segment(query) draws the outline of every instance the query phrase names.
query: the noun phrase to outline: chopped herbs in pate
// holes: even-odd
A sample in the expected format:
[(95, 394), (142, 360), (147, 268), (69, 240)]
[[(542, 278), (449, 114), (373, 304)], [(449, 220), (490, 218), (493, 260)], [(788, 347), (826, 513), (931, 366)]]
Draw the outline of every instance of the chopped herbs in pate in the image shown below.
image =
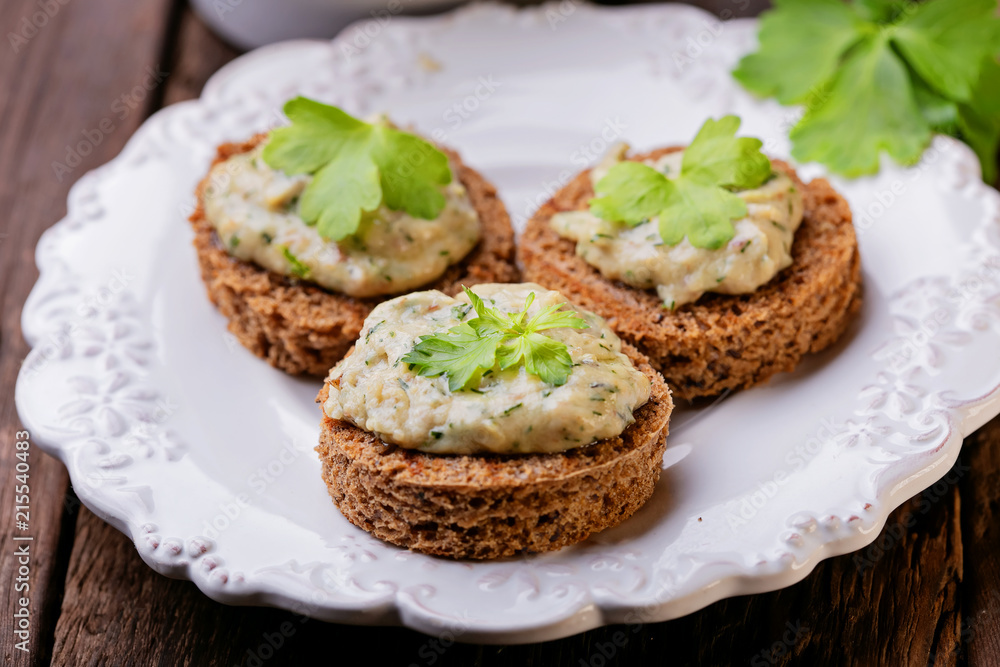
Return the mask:
[(600, 317), (577, 308), (558, 293), (534, 284), (491, 284), (472, 287), (487, 306), (507, 315), (522, 312), (531, 292), (535, 295), (526, 312), (527, 320), (555, 305), (584, 319), (585, 328), (562, 327), (545, 330), (544, 335), (566, 346), (573, 366), (564, 383), (556, 386), (530, 373), (522, 363), (501, 371), (499, 364), (481, 374), (481, 379), (464, 389), (451, 391), (447, 375), (422, 376), (405, 361), (421, 337), (444, 332), (475, 317), (466, 294), (453, 298), (437, 291), (416, 292), (381, 303), (372, 311), (352, 352), (331, 370), (329, 396), (323, 408), (329, 418), (345, 420), (379, 436), (385, 442), (433, 453), (548, 453), (562, 451), (618, 435), (635, 420), (632, 412), (649, 400), (651, 383), (621, 351), (621, 341)]
[(307, 225), (298, 213), (299, 197), (314, 177), (306, 175), (289, 176), (268, 166), (261, 157), (262, 145), (250, 151), (234, 155), (213, 167), (203, 194), (205, 214), (229, 254), (275, 272), (311, 281), (325, 288), (352, 296), (363, 297), (404, 292), (426, 284), (441, 276), (449, 266), (462, 260), (479, 240), (480, 226), (479, 219), (466, 190), (457, 179), (439, 188), (445, 199), (444, 207), (434, 219), (428, 220), (413, 217), (401, 210), (392, 210), (383, 204), (371, 212), (363, 213), (357, 233), (338, 241), (323, 239), (315, 225)]
[[(791, 249), (795, 232), (803, 219), (803, 198), (792, 180), (785, 174), (775, 171), (772, 177), (759, 187), (733, 192), (746, 203), (747, 216), (732, 222), (736, 232), (722, 247), (715, 249), (697, 247), (687, 238), (672, 246), (663, 243), (656, 217), (634, 226), (603, 220), (588, 210), (558, 213), (549, 222), (559, 235), (577, 242), (576, 253), (606, 277), (642, 289), (655, 288), (665, 307), (672, 309), (697, 300), (706, 292), (740, 294), (753, 292), (792, 263)], [(644, 163), (671, 177), (680, 173), (684, 151), (677, 151)], [(592, 179), (596, 184), (607, 172), (609, 165), (603, 163), (593, 170)], [(613, 164), (622, 159), (623, 150), (616, 150), (609, 154)]]

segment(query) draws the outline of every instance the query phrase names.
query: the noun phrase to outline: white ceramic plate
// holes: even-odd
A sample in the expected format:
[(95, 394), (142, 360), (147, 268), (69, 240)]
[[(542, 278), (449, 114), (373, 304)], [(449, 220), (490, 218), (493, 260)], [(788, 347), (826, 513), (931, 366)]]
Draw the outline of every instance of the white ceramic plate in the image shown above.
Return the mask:
[[(674, 414), (662, 478), (651, 501), (624, 525), (557, 553), (488, 563), (455, 562), (414, 554), (380, 542), (347, 522), (330, 503), (313, 449), (318, 433), (317, 382), (287, 378), (238, 346), (203, 293), (185, 219), (197, 183), (220, 141), (241, 139), (278, 121), (282, 101), (300, 92), (363, 114), (383, 110), (462, 151), (464, 158), (497, 184), (518, 225), (554, 189), (620, 137), (642, 149), (688, 140), (706, 117), (740, 113), (746, 133), (766, 138), (768, 152), (785, 157), (793, 111), (749, 97), (726, 73), (754, 44), (754, 21), (719, 22), (685, 5), (598, 9), (569, 1), (523, 11), (483, 4), (435, 19), (393, 19), (367, 47), (353, 52), (345, 41), (283, 43), (246, 55), (213, 76), (200, 100), (165, 108), (146, 122), (115, 161), (83, 177), (71, 192), (68, 216), (44, 235), (36, 253), (42, 274), (23, 311), (23, 331), (33, 347), (17, 383), (17, 407), (32, 436), (67, 465), (77, 493), (87, 506), (131, 537), (143, 559), (160, 573), (192, 579), (208, 596), (226, 603), (277, 605), (332, 621), (368, 624), (402, 624), (431, 634), (449, 629), (466, 641), (529, 642), (569, 635), (607, 623), (657, 621), (684, 615), (726, 596), (771, 590), (798, 582), (823, 558), (862, 548), (876, 537), (893, 507), (937, 481), (956, 459), (963, 437), (1000, 411), (1000, 237), (997, 193), (981, 184), (974, 154), (958, 142), (938, 137), (919, 166), (905, 170), (887, 162), (878, 177), (835, 183), (855, 209), (865, 270), (865, 309), (842, 343), (763, 387), (729, 396), (711, 408)], [(808, 164), (800, 170), (808, 178), (822, 172)]]

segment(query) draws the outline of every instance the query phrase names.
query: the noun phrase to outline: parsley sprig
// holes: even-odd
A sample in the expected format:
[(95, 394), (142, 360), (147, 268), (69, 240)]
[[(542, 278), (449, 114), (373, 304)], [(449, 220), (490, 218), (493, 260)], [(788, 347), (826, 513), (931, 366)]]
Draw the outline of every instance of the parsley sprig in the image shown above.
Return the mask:
[(370, 124), (354, 118), (338, 108), (298, 96), (285, 104), (284, 111), (292, 125), (273, 130), (263, 152), (263, 158), (268, 165), (289, 174), (313, 174), (314, 178), (304, 190), (299, 201), (299, 213), (307, 224), (315, 224), (321, 236), (331, 240), (340, 240), (357, 232), (363, 212), (373, 211), (382, 203), (392, 210), (401, 210), (420, 219), (434, 219), (444, 207), (445, 199), (439, 188), (452, 180), (446, 155), (424, 139), (383, 124)]
[(497, 366), (501, 371), (522, 363), (528, 372), (553, 385), (564, 385), (572, 369), (572, 360), (565, 344), (539, 332), (562, 327), (579, 329), (588, 327), (587, 323), (573, 312), (559, 310), (563, 304), (554, 304), (544, 308), (526, 321), (528, 310), (536, 297), (533, 291), (528, 296), (523, 310), (509, 314), (487, 306), (480, 297), (467, 288), (463, 287), (476, 313), (475, 317), (443, 332), (422, 336), (412, 350), (401, 359), (420, 375), (431, 377), (447, 375), (451, 392), (477, 386), (484, 372)]
[(625, 161), (617, 164), (594, 186), (598, 197), (590, 201), (590, 211), (604, 220), (635, 226), (658, 216), (660, 236), (665, 244), (674, 246), (687, 237), (693, 246), (717, 250), (734, 237), (735, 231), (731, 221), (747, 216), (746, 202), (730, 190), (757, 188), (770, 177), (772, 171), (769, 159), (759, 151), (763, 143), (758, 139), (734, 136), (740, 125), (739, 117), (730, 115), (717, 120), (708, 119), (684, 153), (680, 174), (675, 178), (670, 178), (651, 167), (635, 161)]
[(750, 92), (777, 98), (782, 104), (805, 104), (805, 114), (790, 132), (794, 158), (820, 162), (837, 172), (851, 177), (876, 172), (883, 149), (902, 164), (916, 163), (935, 131), (958, 137), (970, 145), (980, 158), (985, 181), (992, 182), (996, 179), (996, 156), (1000, 138), (1000, 65), (995, 57), (1000, 49), (1000, 27), (995, 0), (930, 0), (923, 2), (892, 0), (775, 0), (776, 9), (762, 15), (758, 51), (743, 58), (733, 74)]

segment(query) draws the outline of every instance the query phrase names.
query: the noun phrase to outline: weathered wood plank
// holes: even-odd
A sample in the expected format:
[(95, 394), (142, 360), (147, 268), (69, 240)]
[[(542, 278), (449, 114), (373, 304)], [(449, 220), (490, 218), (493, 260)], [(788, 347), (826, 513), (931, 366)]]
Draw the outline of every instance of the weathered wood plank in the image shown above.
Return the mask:
[(163, 101), (165, 105), (198, 97), (208, 78), (219, 69), (238, 55), (239, 51), (227, 45), (214, 35), (189, 7), (185, 7), (182, 14), (171, 67), (171, 77), (164, 89), (165, 93)]
[[(54, 636), (53, 664), (77, 665), (86, 660), (93, 664), (151, 663), (159, 660), (164, 649), (171, 655), (163, 664), (189, 664), (193, 654), (175, 652), (186, 643), (169, 640), (172, 633), (201, 632), (207, 642), (226, 644), (227, 637), (214, 633), (217, 610), (212, 606), (199, 624), (187, 599), (196, 597), (204, 603), (203, 596), (189, 583), (172, 582), (156, 575), (140, 561), (131, 542), (84, 509), (79, 517), (66, 577), (66, 587)], [(185, 5), (174, 22), (172, 0), (160, 0), (157, 5), (144, 7), (146, 24), (140, 33), (147, 49), (138, 48), (140, 44), (118, 43), (118, 36), (110, 42), (118, 48), (134, 52), (132, 68), (141, 71), (150, 65), (158, 72), (169, 72), (169, 78), (130, 115), (130, 127), (116, 131), (116, 144), (97, 163), (112, 158), (138, 124), (162, 103), (171, 103), (196, 96), (209, 75), (237, 54), (212, 36)], [(150, 618), (146, 612), (156, 608), (167, 616)], [(106, 10), (113, 14), (122, 9), (105, 0)], [(167, 34), (170, 28), (179, 28), (175, 34)], [(122, 77), (128, 89), (131, 79)], [(155, 590), (166, 585), (169, 591)], [(165, 604), (157, 608), (155, 601)]]
[[(13, 383), (28, 348), (19, 332), (21, 306), (36, 278), (33, 250), (42, 231), (65, 214), (65, 197), (72, 182), (87, 169), (104, 162), (118, 152), (144, 115), (131, 109), (122, 119), (111, 106), (147, 77), (146, 67), (158, 64), (162, 47), (156, 28), (163, 26), (172, 0), (137, 3), (113, 0), (96, 3), (69, 3), (52, 0), (6, 0), (0, 4), (0, 51), (0, 175), (0, 267), (0, 380), (0, 444), (0, 540), (0, 604), (6, 619), (0, 632), (0, 652), (6, 664), (44, 663), (49, 656), (58, 611), (75, 513), (64, 514), (63, 502), (68, 482), (63, 466), (33, 446), (29, 458), (29, 529), (19, 531), (15, 525), (15, 434), (22, 429), (13, 406)], [(23, 652), (14, 647), (20, 638), (11, 633), (11, 617), (21, 596), (30, 600), (30, 634)], [(29, 590), (17, 590), (18, 564), (12, 535), (31, 536)], [(67, 152), (84, 154), (66, 164)], [(55, 162), (63, 163), (66, 171), (52, 167)]]
[[(229, 607), (212, 602), (190, 582), (167, 579), (151, 571), (141, 560), (128, 539), (84, 509), (81, 513), (58, 631), (54, 665), (125, 665), (129, 663), (175, 665), (259, 665), (258, 660), (272, 664), (313, 664), (320, 656), (329, 656), (335, 647), (357, 642), (388, 652), (378, 664), (407, 664), (406, 644), (424, 641), (416, 632), (329, 625), (275, 609)], [(387, 631), (393, 639), (386, 643)]]
[(963, 509), (963, 533), (965, 537), (966, 584), (963, 589), (962, 654), (968, 657), (970, 665), (994, 665), (1000, 663), (1000, 418), (993, 421), (966, 441), (965, 448), (971, 470), (961, 486)]

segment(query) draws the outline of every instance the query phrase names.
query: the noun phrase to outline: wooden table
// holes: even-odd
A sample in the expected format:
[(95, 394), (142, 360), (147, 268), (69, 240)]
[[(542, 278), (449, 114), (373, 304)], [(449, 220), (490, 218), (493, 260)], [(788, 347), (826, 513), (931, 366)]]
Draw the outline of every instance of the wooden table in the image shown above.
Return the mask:
[[(727, 600), (680, 620), (631, 629), (614, 626), (546, 644), (510, 647), (454, 645), (407, 630), (331, 625), (274, 609), (225, 607), (208, 599), (190, 583), (160, 577), (142, 562), (129, 540), (78, 504), (62, 465), (35, 449), (31, 456), (31, 526), (34, 537), (30, 579), (30, 635), (27, 652), (15, 650), (11, 624), (18, 564), (13, 554), (15, 434), (21, 428), (13, 406), (13, 380), (28, 349), (18, 329), (21, 306), (37, 276), (32, 253), (41, 232), (64, 215), (67, 189), (80, 175), (114, 157), (141, 122), (161, 106), (197, 96), (208, 75), (238, 54), (211, 34), (183, 3), (175, 0), (0, 0), (0, 28), (26, 38), (5, 45), (0, 63), (0, 267), (0, 392), (0, 506), (0, 604), (5, 620), (0, 631), (3, 664), (185, 664), (256, 665), (346, 661), (361, 647), (372, 665), (553, 665), (654, 664), (658, 665), (799, 664), (913, 665), (996, 664), (1000, 661), (1000, 525), (1000, 418), (967, 439), (955, 472), (959, 481), (903, 505), (887, 524), (913, 524), (883, 552), (875, 550), (825, 561), (802, 583), (778, 592)], [(52, 163), (64, 161), (68, 147), (110, 117), (113, 127), (70, 174), (57, 175)], [(743, 7), (752, 12), (767, 3), (721, 0), (701, 3), (718, 12)], [(38, 31), (25, 30), (23, 21), (47, 4), (54, 14)], [(140, 96), (132, 91), (152, 78), (156, 87)]]

